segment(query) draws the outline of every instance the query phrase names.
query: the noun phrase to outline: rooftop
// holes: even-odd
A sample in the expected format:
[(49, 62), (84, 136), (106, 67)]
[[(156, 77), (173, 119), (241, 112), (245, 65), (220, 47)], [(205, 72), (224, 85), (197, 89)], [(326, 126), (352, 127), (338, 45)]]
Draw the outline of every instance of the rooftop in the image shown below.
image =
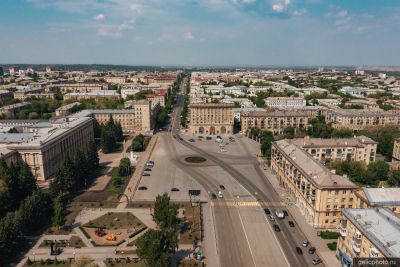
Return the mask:
[(343, 209), (343, 215), (351, 221), (361, 233), (367, 237), (386, 257), (400, 257), (400, 219), (387, 209), (383, 208), (370, 208), (366, 209)]
[(334, 138), (330, 139), (314, 138), (307, 137), (294, 139), (290, 140), (290, 142), (302, 148), (321, 147), (363, 147), (365, 143), (366, 144), (377, 144), (377, 142), (376, 142), (370, 138), (365, 136), (356, 136), (358, 137), (348, 138)]
[(400, 206), (400, 188), (363, 188), (363, 191), (370, 205), (385, 206)]

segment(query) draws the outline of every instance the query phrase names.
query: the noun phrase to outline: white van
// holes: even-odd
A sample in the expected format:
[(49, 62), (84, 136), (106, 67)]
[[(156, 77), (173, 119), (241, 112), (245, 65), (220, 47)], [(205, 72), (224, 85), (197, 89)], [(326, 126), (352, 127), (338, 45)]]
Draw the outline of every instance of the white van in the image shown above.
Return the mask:
[(221, 191), (220, 192), (219, 190), (218, 195), (219, 198), (223, 198), (223, 195)]
[(281, 210), (276, 210), (275, 215), (276, 213), (276, 216), (280, 219), (284, 219), (285, 217), (285, 215), (283, 211)]

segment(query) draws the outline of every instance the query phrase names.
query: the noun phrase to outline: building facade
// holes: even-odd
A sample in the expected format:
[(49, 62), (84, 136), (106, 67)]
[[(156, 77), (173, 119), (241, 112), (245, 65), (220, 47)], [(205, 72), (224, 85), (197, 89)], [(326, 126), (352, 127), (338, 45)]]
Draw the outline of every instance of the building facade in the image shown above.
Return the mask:
[(315, 228), (322, 229), (334, 229), (338, 227), (342, 209), (355, 207), (356, 203), (355, 199), (354, 192), (358, 187), (347, 179), (334, 173), (314, 158), (304, 150), (286, 140), (281, 140), (272, 143), (271, 160), (271, 168), (278, 178), (280, 183), (294, 199), (296, 205), (304, 216), (307, 222)]
[(355, 192), (357, 199), (357, 208), (368, 208), (383, 207), (388, 209), (397, 214), (400, 214), (400, 187), (392, 187), (390, 188), (362, 188), (362, 190), (358, 190)]
[(285, 108), (289, 107), (290, 108), (295, 107), (299, 108), (307, 106), (306, 105), (306, 101), (304, 98), (300, 97), (269, 97), (264, 100), (265, 101), (265, 105), (272, 108)]
[(397, 162), (400, 161), (400, 138), (395, 138), (394, 141), (393, 151), (392, 156), (392, 160), (393, 162)]
[[(344, 209), (339, 228), (340, 236), (338, 240), (337, 251), (337, 257), (340, 259), (342, 266), (353, 266), (355, 258), (368, 258), (372, 260), (379, 258), (380, 260), (384, 259), (397, 258), (397, 261), (400, 256), (400, 218), (390, 211), (384, 208), (366, 208), (362, 209)], [(371, 264), (357, 265), (358, 266), (375, 266)]]
[(189, 131), (194, 134), (200, 134), (218, 135), (233, 134), (234, 115), (233, 112), (235, 106), (234, 104), (200, 103), (198, 104), (190, 104), (189, 107), (190, 118), (189, 125)]

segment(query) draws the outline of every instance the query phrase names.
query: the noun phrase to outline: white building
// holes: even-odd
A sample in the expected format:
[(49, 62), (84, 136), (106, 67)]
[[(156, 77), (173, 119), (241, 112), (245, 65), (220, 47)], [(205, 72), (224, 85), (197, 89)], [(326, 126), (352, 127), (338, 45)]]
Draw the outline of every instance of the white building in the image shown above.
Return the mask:
[(300, 97), (267, 97), (269, 98), (265, 99), (265, 105), (272, 108), (298, 107), (302, 107), (306, 106), (306, 101), (304, 98)]
[(364, 95), (368, 90), (368, 88), (360, 87), (353, 87), (347, 86), (340, 89), (339, 92), (343, 93), (347, 93), (355, 97), (364, 97)]

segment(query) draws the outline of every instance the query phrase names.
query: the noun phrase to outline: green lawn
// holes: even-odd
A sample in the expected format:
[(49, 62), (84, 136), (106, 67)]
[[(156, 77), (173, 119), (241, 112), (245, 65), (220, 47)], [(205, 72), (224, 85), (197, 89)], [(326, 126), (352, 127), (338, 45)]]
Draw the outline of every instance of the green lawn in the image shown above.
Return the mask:
[(201, 229), (200, 220), (200, 207), (191, 207), (190, 205), (186, 205), (184, 206), (185, 210), (185, 214), (186, 220), (184, 224), (184, 229), (182, 233), (180, 235), (180, 243), (183, 244), (193, 244), (194, 239), (195, 240), (200, 240)]
[(91, 221), (84, 225), (86, 227), (102, 227), (108, 229), (113, 228), (117, 228), (126, 229), (132, 227), (141, 227), (145, 226), (137, 217), (132, 214), (128, 212), (125, 212), (115, 213), (110, 212), (96, 219)]

